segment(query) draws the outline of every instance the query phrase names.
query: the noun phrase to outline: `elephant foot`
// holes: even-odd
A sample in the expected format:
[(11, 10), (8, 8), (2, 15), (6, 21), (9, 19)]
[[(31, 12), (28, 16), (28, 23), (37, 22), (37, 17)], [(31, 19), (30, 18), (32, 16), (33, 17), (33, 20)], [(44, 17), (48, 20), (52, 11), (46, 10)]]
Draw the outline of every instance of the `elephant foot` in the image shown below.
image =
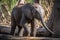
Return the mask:
[(28, 36), (28, 33), (23, 33), (23, 36)]
[(10, 35), (14, 35), (14, 31), (12, 31), (11, 30)]
[(12, 32), (8, 33), (11, 35), (14, 35), (14, 33)]
[(18, 32), (17, 34), (16, 32), (15, 36), (19, 36)]
[(28, 36), (28, 32), (24, 31), (23, 34), (23, 36)]
[(33, 36), (33, 33), (30, 33), (30, 36)]
[(10, 33), (10, 35), (14, 36), (14, 34)]

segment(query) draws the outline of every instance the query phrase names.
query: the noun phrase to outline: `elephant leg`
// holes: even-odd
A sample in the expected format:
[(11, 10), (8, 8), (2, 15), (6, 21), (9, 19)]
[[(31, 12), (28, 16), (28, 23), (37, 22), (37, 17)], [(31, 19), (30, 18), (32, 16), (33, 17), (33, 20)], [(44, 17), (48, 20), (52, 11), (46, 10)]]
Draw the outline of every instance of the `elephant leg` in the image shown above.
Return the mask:
[(18, 32), (14, 35), (19, 36), (20, 32), (21, 32), (22, 26), (19, 26), (18, 24)]
[(16, 25), (14, 24), (11, 28), (11, 30), (10, 35), (14, 35), (15, 29), (16, 29)]
[(28, 36), (28, 30), (26, 26), (24, 24), (23, 28), (24, 26), (23, 36)]
[(34, 36), (34, 25), (35, 27), (34, 23), (34, 19), (32, 20), (31, 21), (31, 31), (30, 36)]
[(24, 29), (24, 31), (23, 36), (27, 36), (28, 34), (28, 30), (25, 24), (27, 21), (24, 15), (23, 13), (20, 24)]
[(14, 35), (14, 34), (16, 27), (16, 22), (13, 16), (11, 16), (11, 30), (10, 35)]

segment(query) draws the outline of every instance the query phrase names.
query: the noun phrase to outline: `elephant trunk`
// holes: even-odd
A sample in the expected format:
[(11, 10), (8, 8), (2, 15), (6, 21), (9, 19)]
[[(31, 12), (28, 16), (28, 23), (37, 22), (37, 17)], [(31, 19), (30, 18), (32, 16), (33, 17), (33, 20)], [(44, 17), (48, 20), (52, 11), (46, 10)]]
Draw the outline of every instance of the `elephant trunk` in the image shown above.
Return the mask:
[[(46, 25), (42, 17), (40, 18), (41, 20), (41, 22), (44, 28), (51, 33), (54, 34), (54, 32), (49, 29)], [(40, 16), (41, 16), (41, 15), (40, 14)]]

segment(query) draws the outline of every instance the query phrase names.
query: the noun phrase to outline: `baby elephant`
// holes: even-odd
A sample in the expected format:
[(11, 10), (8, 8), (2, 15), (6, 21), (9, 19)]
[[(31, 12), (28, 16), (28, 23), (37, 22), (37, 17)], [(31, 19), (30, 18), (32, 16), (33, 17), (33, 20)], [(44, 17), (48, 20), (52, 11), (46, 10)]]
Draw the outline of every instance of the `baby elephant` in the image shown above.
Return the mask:
[(25, 24), (27, 23), (31, 23), (31, 31), (30, 36), (34, 36), (34, 28), (35, 24), (34, 26), (34, 20), (35, 18), (39, 20), (40, 22), (41, 20), (41, 22), (46, 29), (50, 32), (53, 33), (49, 28), (48, 30), (48, 28), (43, 21), (43, 16), (42, 18), (41, 12), (40, 12), (36, 9), (35, 8), (32, 4), (28, 3), (20, 7), (16, 6), (17, 7), (13, 8), (11, 16), (11, 27), (12, 25), (11, 29), (11, 33), (9, 33), (13, 35), (15, 31), (16, 26), (18, 26), (19, 27), (17, 35), (18, 34), (19, 35), (20, 30), (21, 32), (22, 26), (24, 28), (26, 35), (28, 35), (28, 31)]

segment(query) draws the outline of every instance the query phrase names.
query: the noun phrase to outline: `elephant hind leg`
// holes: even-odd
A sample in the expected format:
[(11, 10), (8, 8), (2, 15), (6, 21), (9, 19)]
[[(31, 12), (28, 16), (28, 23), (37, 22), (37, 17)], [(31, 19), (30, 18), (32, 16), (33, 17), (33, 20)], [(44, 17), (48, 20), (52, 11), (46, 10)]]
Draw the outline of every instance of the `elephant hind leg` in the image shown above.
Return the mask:
[(28, 31), (24, 29), (23, 34), (23, 36), (28, 36)]
[(21, 25), (24, 29), (23, 37), (24, 36), (28, 36), (28, 30), (25, 24), (26, 23), (27, 23), (26, 17), (25, 16), (23, 12), (22, 17), (20, 23), (20, 27)]
[(12, 12), (11, 19), (11, 30), (10, 35), (14, 35), (14, 34), (16, 27), (16, 22), (13, 14)]
[(13, 19), (11, 22), (11, 30), (10, 35), (14, 35), (14, 34), (16, 27), (16, 23)]
[(14, 35), (19, 36), (20, 32), (21, 32), (22, 26), (19, 26), (18, 24), (18, 32)]

